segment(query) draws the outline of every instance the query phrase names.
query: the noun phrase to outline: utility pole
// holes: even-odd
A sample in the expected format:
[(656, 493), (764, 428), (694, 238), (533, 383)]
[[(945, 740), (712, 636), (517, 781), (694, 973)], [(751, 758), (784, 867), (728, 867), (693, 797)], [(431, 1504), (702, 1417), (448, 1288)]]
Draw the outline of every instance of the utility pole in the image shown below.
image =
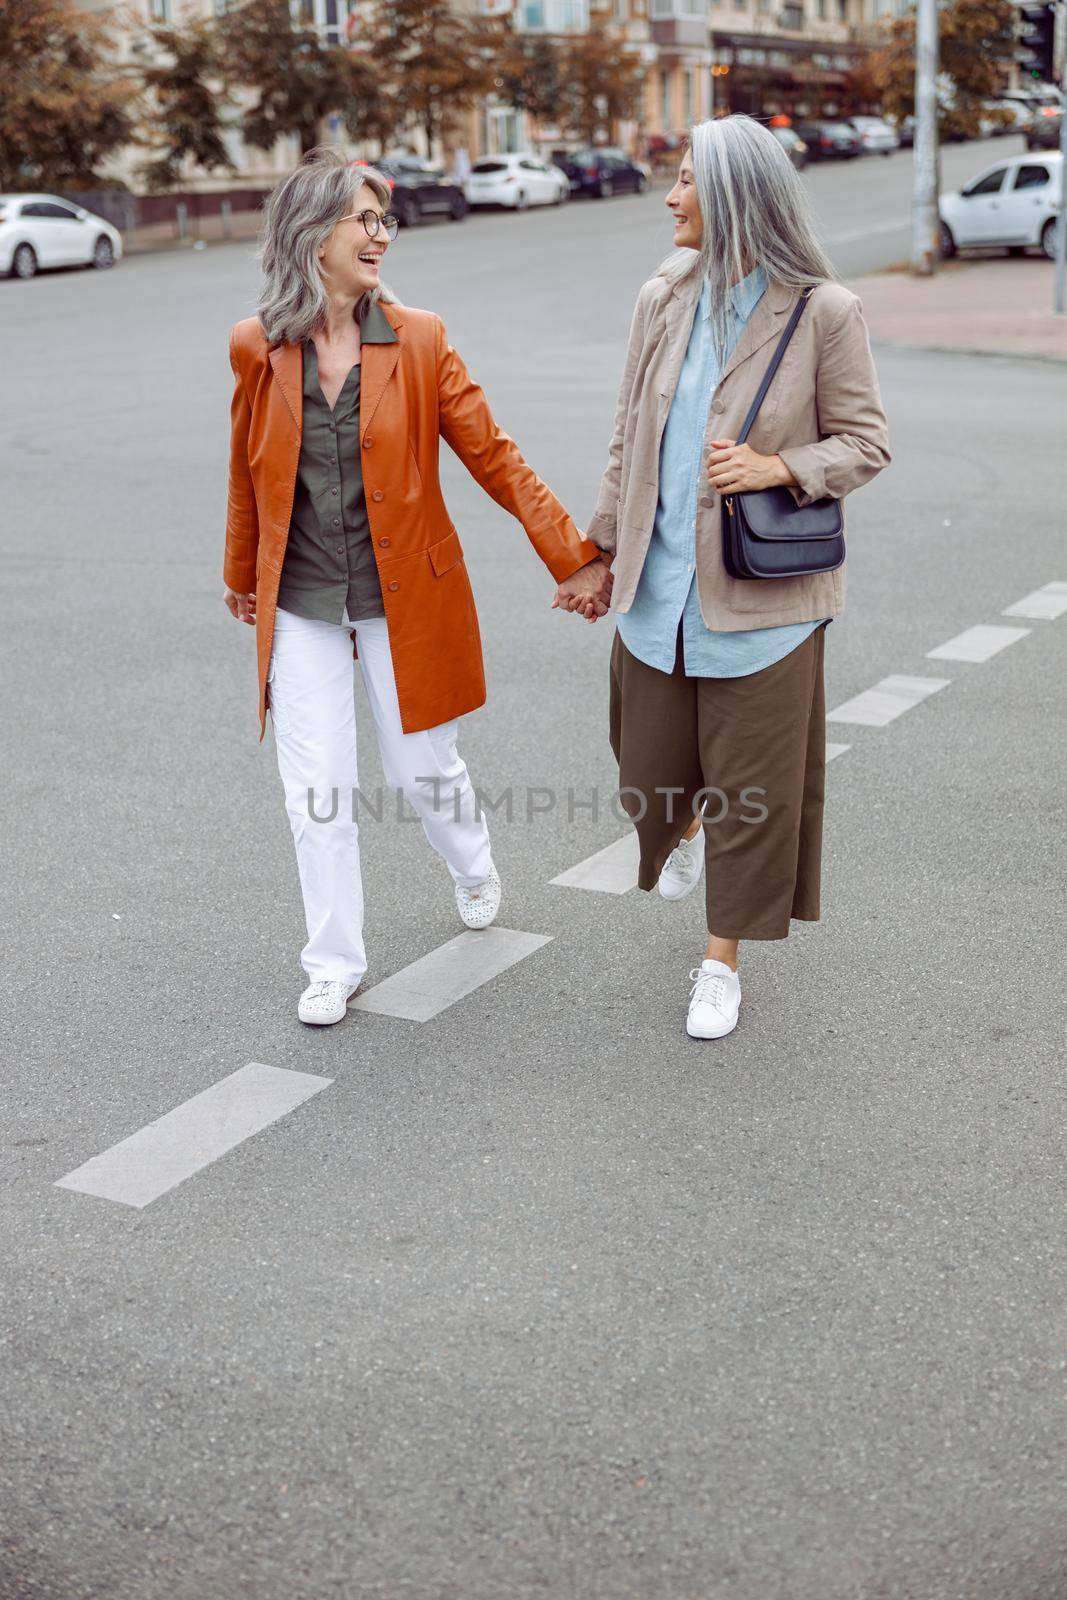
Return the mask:
[(916, 14), (915, 129), (913, 157), (912, 254), (912, 274), (919, 276), (931, 276), (936, 272), (940, 255), (938, 195), (938, 110), (936, 82), (938, 70), (939, 42), (938, 0), (917, 0)]
[[(1054, 293), (1054, 311), (1062, 315), (1065, 310), (1065, 284), (1067, 280), (1067, 39), (1064, 39), (1061, 30), (1062, 70), (1062, 94), (1060, 112), (1060, 142), (1061, 162), (1058, 228), (1056, 232), (1056, 247)], [(1064, 9), (1062, 5), (1058, 9), (1062, 18)]]

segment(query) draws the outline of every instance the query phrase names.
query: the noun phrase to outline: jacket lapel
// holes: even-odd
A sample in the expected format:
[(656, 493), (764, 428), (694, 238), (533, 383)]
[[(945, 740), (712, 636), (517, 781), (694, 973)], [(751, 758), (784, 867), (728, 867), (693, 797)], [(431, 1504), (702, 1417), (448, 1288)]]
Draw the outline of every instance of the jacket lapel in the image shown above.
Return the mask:
[(299, 434), (302, 429), (302, 390), (303, 378), (301, 349), (299, 345), (286, 343), (271, 348), (269, 354), (275, 380), (283, 395), (292, 415)]
[(739, 364), (750, 357), (771, 340), (779, 337), (784, 325), (786, 313), (795, 305), (799, 292), (773, 282), (767, 288), (745, 326), (719, 377), (720, 385)]
[(398, 364), (403, 345), (403, 336), (400, 331), (403, 325), (399, 307), (379, 301), (380, 309), (398, 336), (396, 342), (384, 343), (363, 342), (361, 354), (362, 367), (360, 407), (360, 429), (364, 431), (372, 419), (386, 387)]
[(668, 358), (662, 391), (667, 399), (673, 397), (684, 361), (701, 286), (699, 273), (694, 270), (674, 286), (665, 307), (665, 319), (668, 347)]

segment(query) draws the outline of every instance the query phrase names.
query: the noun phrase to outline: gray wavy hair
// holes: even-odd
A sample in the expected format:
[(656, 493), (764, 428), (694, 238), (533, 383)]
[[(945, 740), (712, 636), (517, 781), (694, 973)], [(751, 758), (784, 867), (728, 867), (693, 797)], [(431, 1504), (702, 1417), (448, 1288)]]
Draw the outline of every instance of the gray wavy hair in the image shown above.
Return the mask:
[[(340, 150), (326, 146), (309, 151), (295, 170), (271, 193), (266, 205), (258, 257), (264, 275), (256, 311), (265, 335), (270, 344), (299, 343), (309, 338), (324, 322), (329, 305), (317, 254), (340, 219), (353, 210), (360, 189), (366, 185), (383, 207), (388, 207), (391, 195), (388, 181), (372, 166), (352, 165)], [(371, 292), (370, 300), (396, 303), (396, 296), (382, 283)]]
[(702, 247), (697, 251), (686, 249), (672, 253), (658, 271), (676, 282), (697, 270), (708, 279), (710, 294), (709, 317), (713, 342), (721, 357), (726, 345), (731, 286), (761, 264), (769, 280), (797, 290), (835, 279), (837, 275), (818, 239), (814, 217), (805, 188), (783, 146), (765, 126), (745, 114), (734, 114), (697, 123), (689, 132), (689, 149), (703, 224)]

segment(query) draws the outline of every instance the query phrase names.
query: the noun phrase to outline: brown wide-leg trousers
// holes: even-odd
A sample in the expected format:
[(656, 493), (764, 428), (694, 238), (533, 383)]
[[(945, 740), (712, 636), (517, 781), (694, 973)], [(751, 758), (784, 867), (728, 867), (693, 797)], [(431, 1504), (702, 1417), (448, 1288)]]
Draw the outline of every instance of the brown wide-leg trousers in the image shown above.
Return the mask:
[(640, 847), (639, 888), (653, 890), (666, 859), (703, 804), (707, 922), (710, 934), (727, 939), (778, 939), (788, 937), (790, 918), (814, 922), (820, 917), (820, 872), (825, 773), (824, 624), (788, 655), (761, 671), (738, 678), (699, 678), (685, 675), (680, 633), (673, 673), (660, 672), (631, 655), (616, 632), (611, 655), (610, 742), (620, 768), (620, 802), (636, 826)]

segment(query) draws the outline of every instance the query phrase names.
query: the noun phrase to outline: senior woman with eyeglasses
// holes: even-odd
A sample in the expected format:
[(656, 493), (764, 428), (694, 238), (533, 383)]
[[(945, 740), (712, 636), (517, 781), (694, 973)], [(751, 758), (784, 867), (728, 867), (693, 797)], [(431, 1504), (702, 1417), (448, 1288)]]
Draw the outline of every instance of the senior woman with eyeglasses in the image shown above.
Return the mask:
[(444, 438), (485, 490), (520, 521), (567, 603), (582, 598), (589, 616), (604, 615), (611, 579), (600, 555), (499, 427), (435, 313), (401, 306), (381, 282), (381, 262), (397, 229), (382, 175), (326, 149), (312, 152), (272, 195), (265, 214), (258, 316), (237, 323), (230, 335), (233, 399), (223, 599), (234, 617), (256, 627), (261, 741), (269, 705), (303, 896), (307, 935), (300, 959), (309, 981), (297, 1004), (300, 1021), (323, 1026), (340, 1020), (365, 971), (352, 659), (358, 659), (388, 784), (404, 793), (453, 880), (457, 911), (466, 928), (485, 928), (497, 914), (502, 891), (484, 818), (457, 746), (457, 719), (485, 702), (485, 685), (477, 615), (459, 538), (446, 509), (438, 478), (439, 441)]
[[(610, 740), (619, 765), (622, 802), (634, 821), (640, 845), (639, 887), (678, 901), (695, 887), (704, 868), (708, 936), (704, 960), (691, 972), (687, 1032), (700, 1039), (719, 1038), (735, 1028), (740, 1004), (739, 942), (786, 938), (792, 920), (819, 919), (825, 749), (823, 654), (826, 625), (844, 608), (844, 568), (770, 579), (732, 576), (724, 561), (720, 501), (727, 495), (787, 486), (798, 506), (845, 496), (889, 463), (886, 421), (859, 299), (839, 283), (816, 235), (806, 192), (783, 148), (765, 126), (735, 114), (695, 126), (667, 201), (677, 250), (639, 292), (607, 466), (588, 535), (612, 556), (617, 629), (611, 655)], [(737, 438), (792, 311), (807, 291), (811, 295), (745, 442)], [(586, 610), (581, 598), (565, 597), (567, 609)]]

